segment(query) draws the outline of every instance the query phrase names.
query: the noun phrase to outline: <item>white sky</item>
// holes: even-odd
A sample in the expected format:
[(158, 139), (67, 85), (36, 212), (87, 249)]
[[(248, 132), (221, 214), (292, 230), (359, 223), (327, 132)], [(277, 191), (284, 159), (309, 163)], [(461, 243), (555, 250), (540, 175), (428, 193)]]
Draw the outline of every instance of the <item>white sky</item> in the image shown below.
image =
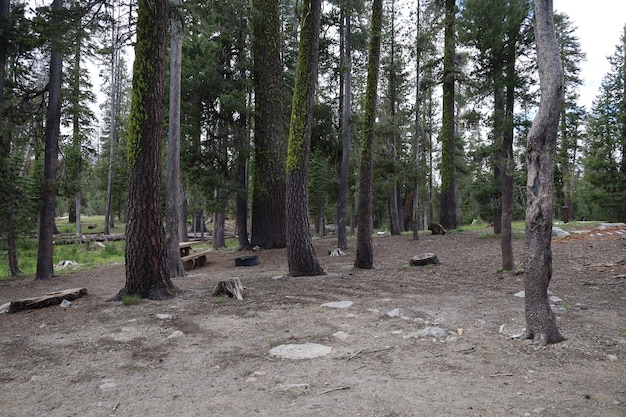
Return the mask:
[(575, 32), (581, 43), (581, 49), (587, 54), (587, 60), (581, 64), (581, 77), (585, 83), (580, 90), (579, 104), (584, 105), (589, 112), (593, 100), (598, 93), (601, 82), (604, 76), (609, 72), (610, 68), (607, 57), (615, 53), (615, 48), (619, 41), (626, 23), (626, 0), (553, 0), (554, 10), (568, 15), (573, 25), (578, 28)]

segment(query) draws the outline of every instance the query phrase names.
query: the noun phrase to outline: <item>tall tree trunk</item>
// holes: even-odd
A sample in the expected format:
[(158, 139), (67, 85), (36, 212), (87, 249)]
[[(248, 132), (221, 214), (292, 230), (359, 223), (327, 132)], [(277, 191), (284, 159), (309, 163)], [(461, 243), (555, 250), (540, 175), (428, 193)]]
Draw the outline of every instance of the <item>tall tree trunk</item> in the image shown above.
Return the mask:
[(212, 218), (213, 227), (212, 230), (212, 248), (215, 250), (225, 247), (225, 214), (222, 212), (214, 212)]
[[(11, 146), (5, 131), (5, 120), (4, 116), (5, 100), (4, 92), (8, 46), (8, 36), (2, 36), (0, 39), (0, 172), (8, 168), (6, 159), (9, 158)], [(7, 258), (10, 276), (15, 276), (21, 272), (18, 261), (17, 244), (17, 235), (14, 231), (12, 210), (8, 209), (9, 213), (3, 213), (7, 227), (6, 235), (7, 245)], [(0, 27), (9, 27), (9, 16), (10, 0), (0, 0)]]
[(455, 229), (458, 225), (456, 186), (456, 170), (455, 155), (456, 151), (455, 132), (455, 70), (455, 48), (456, 30), (455, 17), (456, 11), (455, 0), (445, 0), (444, 62), (443, 75), (443, 102), (442, 125), (441, 189), (440, 222), (444, 228)]
[[(54, 271), (53, 266), (53, 238), (55, 230), (55, 202), (57, 191), (57, 181), (56, 176), (58, 164), (58, 141), (60, 133), (62, 68), (62, 61), (59, 42), (60, 33), (53, 37), (48, 87), (48, 101), (45, 134), (44, 179), (41, 210), (39, 223), (37, 268), (35, 280), (45, 280), (53, 278)], [(52, 11), (58, 13), (63, 7), (63, 0), (53, 0)]]
[(343, 54), (344, 58), (343, 93), (343, 110), (341, 130), (342, 136), (342, 155), (340, 171), (339, 190), (337, 206), (337, 226), (338, 248), (345, 251), (347, 248), (347, 232), (346, 225), (349, 176), (350, 147), (351, 137), (351, 78), (352, 63), (351, 50), (351, 21), (349, 12), (344, 12), (345, 16), (344, 38), (344, 47)]
[(253, 23), (253, 40), (255, 100), (255, 165), (252, 210), (252, 229), (251, 244), (265, 249), (286, 247), (285, 207), (286, 177), (285, 170), (286, 144), (284, 138), (284, 131), (282, 97), (282, 73), (280, 28), (278, 0), (252, 0), (255, 16)]
[(494, 234), (502, 234), (502, 182), (502, 157), (504, 122), (505, 103), (504, 94), (504, 89), (502, 73), (502, 68), (497, 67), (494, 71), (494, 93), (493, 134), (494, 138), (493, 149), (493, 186), (492, 190), (493, 218), (492, 217)]
[(502, 216), (501, 226), (502, 226), (501, 237), (502, 269), (506, 271), (511, 271), (515, 268), (512, 241), (513, 188), (514, 182), (515, 162), (513, 152), (514, 128), (514, 114), (516, 73), (515, 71), (517, 39), (520, 27), (516, 25), (510, 29), (508, 37), (509, 41), (506, 52), (506, 98), (504, 124), (502, 147)]
[(242, 115), (242, 119), (240, 128), (237, 134), (237, 160), (236, 173), (238, 186), (236, 196), (236, 229), (238, 237), (238, 250), (249, 250), (251, 247), (248, 235), (248, 228), (247, 224), (248, 218), (248, 155), (250, 147), (249, 134), (247, 123), (247, 115)]
[(416, 67), (415, 96), (415, 125), (413, 147), (413, 156), (415, 167), (415, 180), (413, 190), (412, 213), (412, 240), (419, 240), (419, 225), (420, 221), (419, 217), (419, 173), (420, 151), (420, 135), (421, 131), (420, 118), (421, 105), (420, 88), (421, 54), (421, 1), (417, 0), (416, 23), (416, 55), (415, 59)]
[(305, 0), (302, 5), (302, 23), (292, 107), (287, 159), (287, 253), (290, 276), (313, 276), (325, 274), (319, 263), (311, 240), (308, 216), (308, 178), (310, 147), (313, 118), (313, 113), (318, 65), (321, 0)]
[(117, 44), (117, 22), (113, 17), (111, 39), (111, 79), (110, 84), (111, 94), (110, 98), (109, 145), (109, 156), (107, 176), (107, 185), (103, 235), (110, 235), (110, 228), (114, 228), (113, 197), (113, 190), (114, 156), (116, 140), (116, 132), (117, 128), (116, 124), (117, 102), (117, 80), (118, 51)]
[[(76, 163), (73, 181), (77, 186), (74, 196), (73, 213), (69, 214), (71, 224), (73, 216), (73, 221), (76, 225), (76, 236), (82, 237), (81, 211), (82, 187), (82, 142), (80, 130), (81, 129), (80, 116), (78, 111), (74, 111), (72, 117), (72, 133), (73, 141), (72, 145), (75, 153)], [(81, 57), (82, 37), (79, 35), (76, 40), (75, 48), (74, 65), (72, 77), (72, 87), (77, 97), (80, 97), (80, 80)]]
[(171, 0), (174, 8), (170, 21), (171, 35), (170, 60), (170, 83), (169, 106), (169, 134), (167, 160), (166, 201), (166, 219), (165, 223), (166, 237), (167, 265), (169, 278), (182, 277), (187, 276), (180, 254), (180, 240), (179, 231), (181, 206), (180, 173), (180, 117), (181, 95), (182, 35), (182, 29), (181, 0)]
[(382, 21), (382, 0), (373, 0), (372, 6), (371, 29), (366, 90), (363, 127), (361, 145), (359, 177), (358, 222), (356, 259), (354, 264), (355, 268), (368, 269), (373, 268), (373, 247), (372, 236), (373, 230), (372, 219), (372, 199), (373, 163), (372, 152), (374, 137), (375, 116), (377, 101), (377, 90), (379, 70)]
[[(390, 107), (391, 129), (391, 157), (395, 164), (397, 160), (397, 146), (397, 117), (396, 113), (397, 89), (397, 75), (395, 65), (396, 54), (395, 35), (395, 0), (391, 1), (391, 40), (389, 73), (388, 86)], [(389, 198), (390, 226), (392, 235), (400, 235), (401, 233), (398, 199), (399, 190), (398, 183), (394, 178)]]
[(551, 309), (547, 293), (552, 274), (551, 234), (553, 215), (553, 183), (556, 142), (560, 113), (564, 100), (564, 87), (563, 74), (553, 18), (553, 0), (535, 0), (535, 35), (540, 84), (541, 99), (538, 112), (534, 120), (527, 140), (526, 161), (528, 171), (526, 188), (527, 194), (525, 255), (525, 311), (527, 330), (527, 337), (540, 346), (564, 340), (558, 329), (554, 313)]
[(165, 60), (167, 40), (168, 14), (168, 0), (139, 0), (137, 12), (137, 37), (133, 70), (132, 97), (128, 129), (128, 158), (130, 172), (127, 209), (125, 262), (126, 268), (126, 285), (114, 298), (118, 300), (127, 295), (135, 295), (155, 300), (171, 298), (174, 287), (168, 274), (166, 263), (166, 252), (161, 201), (161, 162)]

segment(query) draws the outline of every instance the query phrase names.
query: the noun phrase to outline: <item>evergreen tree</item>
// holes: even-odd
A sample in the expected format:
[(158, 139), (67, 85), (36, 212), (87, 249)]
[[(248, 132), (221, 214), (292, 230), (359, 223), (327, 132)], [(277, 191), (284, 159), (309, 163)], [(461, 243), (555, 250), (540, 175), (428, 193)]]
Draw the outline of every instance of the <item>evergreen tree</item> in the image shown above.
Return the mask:
[(593, 217), (609, 221), (623, 221), (626, 216), (626, 206), (623, 201), (626, 190), (626, 124), (626, 25), (614, 53), (608, 58), (612, 69), (606, 74), (602, 82), (599, 94), (594, 101), (587, 127), (587, 139), (584, 162), (584, 178), (591, 186), (589, 197)]

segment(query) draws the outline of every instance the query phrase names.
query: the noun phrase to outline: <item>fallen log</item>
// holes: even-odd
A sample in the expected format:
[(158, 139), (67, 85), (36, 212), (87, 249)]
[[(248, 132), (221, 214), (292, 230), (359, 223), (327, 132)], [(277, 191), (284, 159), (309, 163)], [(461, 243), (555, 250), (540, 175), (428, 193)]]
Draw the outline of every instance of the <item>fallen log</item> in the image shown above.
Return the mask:
[(44, 308), (53, 305), (59, 305), (64, 300), (72, 301), (88, 293), (86, 288), (75, 288), (48, 293), (43, 296), (24, 299), (10, 302), (6, 311), (9, 313), (14, 313), (22, 310)]
[(425, 254), (418, 255), (413, 257), (410, 261), (410, 265), (415, 266), (423, 266), (428, 265), (430, 264), (435, 265), (439, 264), (439, 261), (436, 255), (432, 253), (423, 253)]

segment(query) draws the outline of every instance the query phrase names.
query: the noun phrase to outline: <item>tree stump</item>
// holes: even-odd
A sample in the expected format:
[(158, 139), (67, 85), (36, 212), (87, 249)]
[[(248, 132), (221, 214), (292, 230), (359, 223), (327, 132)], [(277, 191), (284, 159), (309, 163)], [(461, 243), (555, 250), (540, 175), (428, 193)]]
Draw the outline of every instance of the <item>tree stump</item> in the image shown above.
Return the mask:
[(243, 292), (244, 288), (238, 276), (233, 278), (227, 279), (219, 281), (214, 290), (212, 295), (215, 296), (226, 295), (231, 298), (236, 298), (239, 300), (243, 300)]
[(433, 264), (431, 265), (436, 265), (440, 263), (436, 255), (432, 253), (423, 253), (425, 254), (418, 255), (413, 257), (410, 261), (410, 265), (415, 266), (423, 266)]
[(445, 229), (439, 224), (434, 223), (430, 223), (428, 227), (428, 230), (430, 230), (432, 235), (445, 235), (446, 233)]

